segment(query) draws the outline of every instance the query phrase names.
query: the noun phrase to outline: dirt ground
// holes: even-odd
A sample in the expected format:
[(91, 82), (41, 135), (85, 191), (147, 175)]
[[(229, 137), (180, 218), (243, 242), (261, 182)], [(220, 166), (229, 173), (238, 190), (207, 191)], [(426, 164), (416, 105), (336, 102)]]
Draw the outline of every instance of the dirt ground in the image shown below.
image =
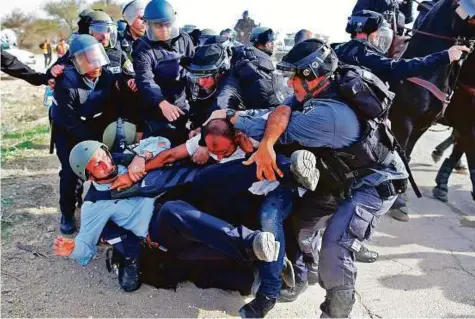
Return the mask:
[[(114, 275), (108, 273), (105, 267), (103, 247), (98, 249), (98, 254), (88, 266), (84, 267), (69, 259), (53, 256), (52, 241), (59, 234), (58, 187), (58, 175), (59, 163), (56, 157), (48, 153), (48, 136), (42, 131), (36, 135), (24, 132), (47, 124), (47, 111), (42, 104), (44, 89), (31, 86), (19, 80), (1, 81), (2, 114), (2, 151), (7, 148), (8, 157), (2, 156), (1, 187), (2, 218), (1, 243), (1, 317), (214, 317), (237, 316), (237, 310), (248, 300), (236, 293), (214, 289), (202, 290), (189, 283), (182, 284), (176, 291), (160, 290), (145, 285), (135, 293), (122, 293)], [(389, 218), (385, 218), (374, 240), (382, 257), (376, 264), (360, 266), (357, 300), (353, 313), (353, 317), (473, 317), (475, 313), (475, 241), (474, 224), (475, 207), (469, 198), (468, 176), (457, 176), (452, 181), (458, 185), (449, 205), (440, 203), (430, 198), (430, 189), (436, 168), (428, 169), (426, 164), (419, 166), (416, 174), (423, 180), (422, 185), (426, 198), (416, 203), (413, 207), (420, 214), (405, 225)], [(323, 299), (325, 291), (314, 285), (295, 303), (277, 305), (269, 317), (315, 317), (319, 315), (318, 306)], [(426, 148), (426, 152), (442, 139), (441, 134)], [(433, 239), (442, 233), (447, 234), (441, 239)]]

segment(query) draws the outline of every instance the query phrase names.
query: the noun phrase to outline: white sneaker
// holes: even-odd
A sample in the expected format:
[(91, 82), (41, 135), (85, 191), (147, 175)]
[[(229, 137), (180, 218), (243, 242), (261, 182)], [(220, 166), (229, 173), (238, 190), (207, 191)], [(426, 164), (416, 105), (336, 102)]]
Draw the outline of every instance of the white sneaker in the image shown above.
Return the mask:
[(258, 259), (262, 261), (269, 262), (276, 261), (278, 257), (280, 247), (280, 243), (277, 241), (275, 241), (275, 237), (272, 233), (268, 232), (258, 232), (254, 238), (252, 245), (253, 251), (255, 255)]
[(292, 173), (295, 180), (308, 190), (314, 191), (316, 188), (319, 180), (320, 174), (319, 170), (316, 167), (316, 158), (314, 154), (309, 151), (305, 150), (299, 150), (294, 152), (291, 156), (291, 161), (290, 170)]

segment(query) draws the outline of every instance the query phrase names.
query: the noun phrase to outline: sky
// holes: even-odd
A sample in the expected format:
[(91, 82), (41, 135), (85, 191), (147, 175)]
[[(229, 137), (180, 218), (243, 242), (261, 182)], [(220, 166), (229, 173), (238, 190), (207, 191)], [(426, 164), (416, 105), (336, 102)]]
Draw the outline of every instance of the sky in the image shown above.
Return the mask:
[[(356, 0), (169, 0), (177, 12), (177, 21), (180, 26), (187, 24), (193, 24), (201, 28), (211, 28), (219, 31), (228, 27), (233, 28), (236, 22), (241, 16), (244, 10), (248, 10), (250, 17), (263, 26), (267, 26), (281, 32), (295, 32), (303, 28), (329, 36), (332, 41), (344, 41), (348, 39), (348, 35), (344, 31), (347, 19), (351, 12)], [(10, 12), (16, 7), (28, 13), (32, 13), (45, 18), (45, 13), (40, 9), (46, 0), (15, 0), (13, 1), (2, 1), (0, 7), (1, 17)], [(119, 1), (124, 4), (127, 1)], [(93, 2), (92, 0), (86, 2)]]

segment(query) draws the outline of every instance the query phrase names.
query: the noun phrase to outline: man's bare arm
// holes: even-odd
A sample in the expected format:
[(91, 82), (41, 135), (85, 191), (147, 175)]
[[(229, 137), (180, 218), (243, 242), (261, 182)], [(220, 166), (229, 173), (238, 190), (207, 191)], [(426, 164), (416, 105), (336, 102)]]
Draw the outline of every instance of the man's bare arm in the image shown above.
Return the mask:
[(152, 170), (160, 168), (164, 166), (186, 158), (190, 157), (186, 148), (186, 144), (182, 144), (178, 146), (164, 151), (160, 153), (154, 158), (145, 163), (145, 171), (148, 172)]
[[(280, 105), (269, 116), (265, 131), (264, 136), (258, 149), (244, 164), (249, 165), (255, 162), (257, 166), (257, 170), (256, 175), (259, 180), (267, 179), (268, 180), (276, 180), (275, 172), (282, 178), (283, 174), (276, 164), (276, 155), (273, 147), (280, 137), (285, 131), (288, 125), (290, 119), (291, 111), (291, 107)], [(231, 118), (231, 122), (235, 123), (239, 115), (236, 115)]]

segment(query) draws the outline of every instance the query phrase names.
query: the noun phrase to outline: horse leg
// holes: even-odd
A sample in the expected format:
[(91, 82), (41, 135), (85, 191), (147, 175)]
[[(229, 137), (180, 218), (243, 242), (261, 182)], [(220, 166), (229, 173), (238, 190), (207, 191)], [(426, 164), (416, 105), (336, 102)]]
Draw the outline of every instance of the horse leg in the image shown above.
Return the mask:
[(436, 120), (439, 112), (435, 111), (431, 109), (420, 116), (415, 122), (413, 126), (413, 129), (408, 139), (405, 150), (406, 150), (406, 155), (409, 160), (416, 143), (420, 138), (430, 127)]
[(400, 111), (393, 110), (395, 111), (391, 113), (390, 121), (391, 119), (391, 128), (398, 142), (403, 150), (405, 150), (410, 136), (413, 129), (413, 119), (409, 116)]

